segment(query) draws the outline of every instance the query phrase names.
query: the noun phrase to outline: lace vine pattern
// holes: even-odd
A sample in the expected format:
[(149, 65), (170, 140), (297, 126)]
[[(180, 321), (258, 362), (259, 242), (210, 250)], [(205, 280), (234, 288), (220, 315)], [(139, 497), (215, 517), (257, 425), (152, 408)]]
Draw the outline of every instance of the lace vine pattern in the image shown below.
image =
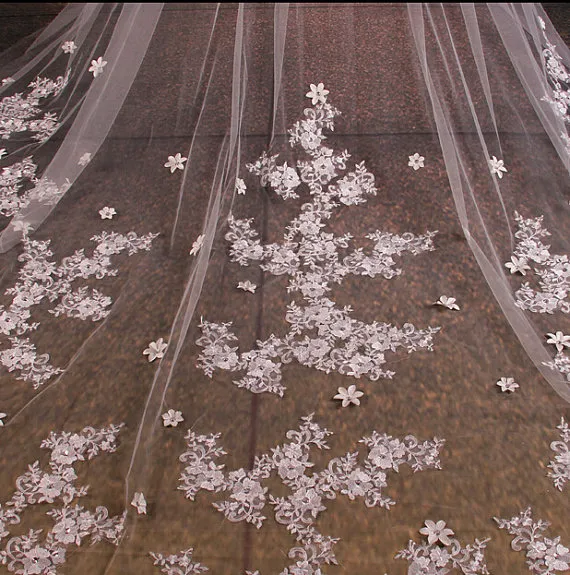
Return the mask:
[(570, 570), (570, 550), (560, 543), (560, 537), (550, 538), (544, 534), (550, 525), (548, 521), (541, 520), (535, 521), (532, 515), (532, 510), (530, 507), (510, 519), (494, 518), (500, 529), (506, 529), (510, 535), (515, 536), (510, 546), (516, 551), (526, 550), (527, 563), (530, 571), (538, 575), (552, 575)]
[(202, 573), (209, 569), (201, 563), (192, 561), (193, 547), (178, 553), (165, 556), (159, 553), (150, 553), (154, 560), (154, 565), (160, 567), (162, 572), (166, 575), (192, 575)]
[(568, 481), (570, 481), (570, 427), (562, 417), (561, 422), (557, 427), (560, 432), (560, 440), (552, 442), (550, 445), (551, 449), (556, 453), (554, 460), (550, 462), (548, 466), (550, 469), (548, 475), (553, 481), (556, 488), (562, 491)]
[(349, 251), (352, 236), (348, 233), (341, 236), (326, 231), (326, 223), (337, 208), (367, 203), (367, 197), (376, 195), (375, 179), (362, 162), (340, 179), (341, 173), (347, 171), (348, 151), (338, 153), (323, 144), (325, 129), (334, 130), (334, 118), (341, 113), (322, 97), (315, 107), (304, 109), (305, 119), (298, 121), (288, 133), (291, 147), (300, 146), (310, 159), (298, 162), (295, 167), (277, 163), (278, 155), (270, 156), (264, 152), (257, 161), (246, 166), (250, 172), (258, 176), (262, 186), (268, 186), (285, 200), (299, 198), (301, 184), (307, 185), (312, 199), (301, 206), (299, 214), (287, 226), (283, 242), (262, 245), (251, 219), (236, 219), (230, 214), (225, 238), (230, 244), (230, 260), (246, 267), (253, 263), (269, 274), (290, 276), (287, 291), (300, 295), (302, 303), (293, 301), (287, 307), (286, 320), (290, 325), (289, 331), (283, 338), (272, 334), (267, 340), (258, 341), (255, 349), (238, 354), (237, 336), (230, 331), (232, 324), (201, 321), (202, 336), (195, 342), (203, 348), (197, 364), (210, 379), (216, 370), (245, 371), (245, 376), (233, 383), (254, 393), (270, 392), (282, 396), (285, 388), (282, 384), (282, 365), (293, 361), (328, 373), (334, 371), (357, 378), (365, 376), (374, 381), (393, 377), (394, 372), (383, 368), (388, 353), (404, 349), (409, 353), (421, 349), (432, 350), (433, 337), (440, 327), (419, 329), (407, 322), (401, 329), (384, 322), (367, 324), (352, 317), (350, 305), (341, 309), (326, 295), (348, 275), (392, 278), (402, 273), (394, 259), (408, 252), (415, 255), (434, 250), (433, 239), (437, 231), (417, 236), (411, 233), (399, 235), (377, 230), (365, 236), (374, 243), (370, 253), (360, 248)]
[(452, 569), (456, 572), (465, 575), (489, 575), (484, 553), (489, 538), (481, 540), (475, 539), (474, 543), (463, 546), (457, 538), (451, 538), (448, 545), (439, 545), (435, 542), (430, 544), (428, 540), (419, 544), (410, 539), (407, 548), (398, 552), (395, 558), (407, 560), (409, 564), (407, 575), (447, 575)]
[(0, 350), (0, 363), (11, 372), (17, 372), (17, 379), (31, 382), (35, 390), (63, 370), (50, 365), (50, 354), (38, 354), (34, 345), (26, 335), (39, 327), (39, 323), (30, 321), (32, 308), (47, 300), (55, 305), (48, 311), (55, 317), (64, 316), (86, 320), (98, 321), (109, 315), (112, 299), (97, 290), (84, 286), (74, 289), (74, 284), (77, 280), (100, 279), (118, 274), (118, 270), (111, 267), (111, 256), (126, 252), (130, 256), (142, 250), (147, 251), (158, 234), (139, 236), (134, 232), (123, 234), (103, 232), (90, 239), (97, 244), (91, 255), (87, 256), (84, 249), (76, 250), (73, 255), (63, 258), (59, 264), (52, 260), (53, 252), (49, 249), (50, 241), (34, 241), (23, 235), (23, 253), (17, 258), (21, 265), (16, 284), (4, 292), (13, 298), (9, 306), (0, 305), (0, 340), (8, 341), (10, 346)]
[[(515, 232), (516, 243), (514, 251), (510, 261), (505, 264), (513, 273), (517, 272), (522, 275), (526, 275), (527, 271), (532, 269), (538, 278), (538, 289), (531, 286), (529, 282), (523, 282), (520, 287), (515, 293), (515, 303), (519, 308), (535, 313), (545, 313), (552, 314), (556, 312), (570, 313), (570, 304), (568, 297), (570, 290), (570, 261), (567, 255), (551, 254), (550, 246), (544, 243), (545, 238), (552, 234), (543, 226), (543, 216), (528, 219), (515, 212), (515, 220), (519, 229)], [(558, 351), (553, 360), (543, 364), (557, 371), (570, 381), (570, 359), (563, 349)]]
[[(49, 112), (41, 115), (40, 101), (50, 96), (56, 96), (64, 90), (68, 83), (71, 70), (67, 70), (65, 75), (57, 77), (55, 81), (48, 78), (38, 77), (27, 86), (32, 89), (26, 94), (20, 93), (5, 97), (0, 100), (0, 138), (9, 139), (13, 134), (28, 131), (33, 133), (32, 139), (41, 142), (47, 141), (60, 125), (56, 114)], [(3, 79), (2, 85), (9, 84), (11, 79)]]
[[(26, 207), (33, 201), (37, 201), (45, 205), (55, 205), (70, 187), (69, 181), (58, 187), (54, 182), (44, 177), (40, 178), (36, 177), (37, 167), (30, 156), (18, 162), (3, 168), (0, 177), (0, 214), (9, 217), (13, 216)], [(28, 189), (23, 190), (24, 186)]]
[[(49, 470), (42, 469), (38, 460), (30, 465), (27, 471), (16, 480), (16, 491), (5, 504), (0, 504), (0, 545), (0, 563), (7, 566), (8, 571), (21, 575), (56, 575), (58, 566), (65, 562), (67, 547), (71, 545), (80, 546), (88, 537), (92, 545), (104, 540), (117, 546), (123, 533), (125, 514), (111, 517), (107, 508), (99, 505), (94, 512), (72, 502), (88, 493), (89, 486), (76, 486), (77, 475), (74, 467), (77, 462), (91, 460), (102, 452), (111, 453), (117, 449), (117, 436), (124, 424), (118, 424), (99, 429), (86, 427), (79, 433), (50, 433), (49, 437), (41, 443), (41, 447), (50, 451)], [(42, 538), (42, 529), (31, 529), (24, 535), (12, 537), (3, 543), (10, 535), (10, 527), (20, 524), (25, 510), (31, 506), (45, 503), (52, 504), (46, 515), (52, 518), (54, 525)]]
[[(186, 433), (187, 450), (178, 458), (184, 466), (178, 488), (193, 502), (200, 491), (228, 494), (226, 499), (212, 505), (231, 522), (247, 522), (259, 529), (265, 520), (264, 509), (268, 503), (273, 507), (275, 520), (289, 531), (300, 544), (290, 550), (289, 557), (297, 561), (280, 575), (317, 575), (324, 564), (337, 564), (333, 549), (339, 539), (318, 533), (314, 525), (320, 513), (326, 510), (326, 500), (333, 500), (341, 493), (351, 500), (362, 498), (367, 507), (383, 507), (389, 510), (396, 502), (383, 493), (390, 471), (398, 472), (400, 466), (409, 465), (415, 472), (430, 469), (441, 469), (439, 454), (446, 440), (435, 438), (421, 442), (410, 434), (402, 440), (376, 431), (359, 441), (367, 447), (367, 454), (363, 457), (358, 451), (330, 459), (324, 470), (306, 474), (315, 465), (310, 460), (310, 449), (328, 450), (327, 437), (333, 433), (317, 424), (311, 414), (302, 418), (299, 429), (287, 431), (288, 442), (271, 449), (271, 453), (256, 456), (252, 468), (228, 471), (217, 460), (227, 453), (217, 444), (221, 434), (199, 435), (190, 430)], [(262, 483), (275, 474), (292, 493), (286, 497), (274, 497)], [(167, 562), (163, 557), (161, 565), (176, 565), (173, 555)], [(162, 556), (152, 554), (155, 559)]]

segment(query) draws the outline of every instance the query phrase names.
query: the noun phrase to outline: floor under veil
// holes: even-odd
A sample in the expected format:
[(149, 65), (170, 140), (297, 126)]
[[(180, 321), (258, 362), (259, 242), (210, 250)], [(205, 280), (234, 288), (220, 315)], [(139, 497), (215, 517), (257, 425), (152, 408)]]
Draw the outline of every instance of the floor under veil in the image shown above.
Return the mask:
[(570, 571), (570, 233), (570, 52), (540, 4), (129, 4), (69, 4), (40, 33), (0, 55), (0, 572), (28, 575), (114, 574), (333, 575), (557, 574)]

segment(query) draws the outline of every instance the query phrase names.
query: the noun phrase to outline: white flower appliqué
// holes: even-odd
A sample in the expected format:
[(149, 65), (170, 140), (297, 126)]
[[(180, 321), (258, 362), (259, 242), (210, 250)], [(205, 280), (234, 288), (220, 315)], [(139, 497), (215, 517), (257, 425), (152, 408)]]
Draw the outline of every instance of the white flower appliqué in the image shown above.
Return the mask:
[(565, 347), (570, 347), (570, 336), (565, 335), (560, 330), (555, 333), (548, 333), (546, 337), (548, 338), (546, 343), (555, 345), (558, 351), (559, 352), (563, 351)]
[(0, 412), (0, 426), (4, 426), (4, 423), (3, 419), (8, 415), (5, 413)]
[(504, 264), (506, 268), (510, 270), (511, 274), (518, 273), (522, 275), (526, 275), (526, 271), (531, 269), (523, 258), (519, 258), (515, 256), (511, 256), (511, 261)]
[(447, 308), (451, 310), (460, 310), (460, 308), (456, 302), (456, 300), (457, 299), (443, 295), (432, 305), (440, 305)]
[(424, 164), (425, 158), (418, 153), (416, 153), (411, 156), (409, 156), (409, 159), (408, 166), (413, 168), (415, 172), (419, 169), (424, 167)]
[(402, 550), (396, 555), (396, 559), (404, 559), (409, 562), (408, 575), (444, 575), (452, 572), (466, 575), (490, 575), (485, 562), (484, 551), (489, 538), (482, 540), (475, 539), (475, 543), (464, 546), (456, 539), (451, 537), (455, 534), (452, 530), (447, 528), (445, 522), (441, 521), (435, 523), (427, 519), (424, 528), (420, 529), (420, 533), (427, 536), (429, 542), (420, 544), (410, 540), (406, 549)]
[(92, 154), (87, 152), (82, 155), (78, 161), (78, 165), (82, 166), (86, 166), (91, 160), (92, 158)]
[(318, 104), (325, 104), (327, 99), (326, 97), (329, 93), (329, 90), (326, 90), (323, 83), (318, 83), (317, 85), (313, 84), (310, 84), (310, 91), (306, 95), (306, 97), (311, 99), (311, 104), (314, 106)]
[(166, 413), (162, 414), (163, 424), (166, 427), (177, 427), (179, 423), (183, 422), (184, 420), (183, 416), (181, 411), (177, 411), (173, 409), (169, 409)]
[(100, 57), (95, 60), (91, 60), (91, 65), (88, 71), (93, 73), (93, 77), (96, 78), (103, 73), (104, 69), (108, 62), (104, 61), (102, 57)]
[(148, 361), (151, 362), (155, 361), (157, 358), (162, 359), (167, 348), (167, 343), (164, 342), (163, 338), (160, 338), (156, 341), (150, 342), (149, 347), (143, 351), (143, 355), (148, 355)]
[(526, 550), (527, 565), (532, 572), (539, 575), (550, 575), (570, 569), (570, 550), (560, 543), (560, 537), (551, 538), (545, 537), (544, 533), (550, 525), (548, 521), (541, 520), (535, 521), (532, 516), (532, 510), (530, 507), (510, 519), (494, 518), (500, 529), (506, 529), (508, 533), (515, 536), (510, 546), (516, 551)]
[(110, 207), (105, 207), (98, 211), (99, 212), (101, 219), (113, 219), (113, 216), (117, 214), (116, 210), (114, 208)]
[(343, 387), (339, 387), (337, 395), (335, 395), (333, 399), (342, 400), (342, 407), (346, 407), (352, 404), (359, 406), (360, 402), (359, 398), (365, 394), (363, 392), (356, 390), (356, 385), (351, 385), (347, 388)]
[(245, 195), (246, 193), (246, 186), (244, 180), (240, 178), (236, 178), (235, 187), (235, 191), (236, 191), (238, 195)]
[(560, 432), (560, 441), (555, 441), (550, 444), (551, 449), (556, 453), (554, 460), (550, 462), (548, 466), (551, 470), (547, 475), (553, 480), (555, 487), (561, 491), (570, 479), (570, 428), (562, 417), (561, 422), (557, 428)]
[[(437, 438), (421, 442), (409, 434), (402, 440), (375, 431), (359, 441), (367, 447), (368, 454), (363, 458), (358, 452), (347, 453), (341, 457), (331, 459), (320, 472), (306, 473), (315, 465), (309, 460), (311, 448), (328, 449), (326, 438), (332, 434), (313, 421), (313, 414), (303, 418), (299, 429), (287, 431), (286, 437), (291, 441), (273, 448), (263, 455), (256, 456), (252, 468), (229, 471), (216, 461), (227, 453), (218, 444), (219, 434), (199, 435), (190, 429), (186, 435), (188, 449), (178, 458), (184, 464), (179, 487), (192, 502), (201, 490), (213, 493), (225, 492), (225, 499), (212, 505), (230, 521), (251, 523), (259, 529), (267, 518), (263, 513), (268, 504), (273, 507), (276, 522), (285, 527), (296, 539), (298, 545), (290, 550), (289, 557), (300, 560), (282, 573), (320, 573), (321, 566), (337, 563), (333, 547), (340, 539), (320, 534), (315, 525), (320, 513), (326, 511), (326, 502), (344, 494), (351, 500), (362, 498), (367, 507), (383, 507), (388, 509), (396, 503), (384, 494), (389, 472), (398, 472), (400, 465), (410, 465), (414, 471), (440, 468), (439, 453), (445, 441)], [(290, 492), (287, 496), (273, 495), (264, 483), (275, 474)]]
[(67, 41), (62, 44), (61, 48), (64, 53), (73, 54), (77, 48), (77, 47), (74, 41)]
[(0, 159), (1, 159), (8, 154), (7, 153), (7, 152), (5, 148), (1, 148), (0, 151)]
[(184, 169), (184, 164), (187, 160), (187, 158), (182, 156), (179, 152), (174, 156), (168, 156), (168, 161), (163, 166), (170, 169), (171, 173), (174, 173), (177, 169), (182, 170)]
[(238, 283), (237, 288), (243, 290), (243, 291), (247, 291), (251, 293), (255, 293), (257, 287), (256, 284), (255, 284), (248, 280), (246, 280), (246, 281)]
[(504, 165), (504, 161), (498, 159), (494, 155), (489, 161), (490, 170), (492, 174), (496, 174), (500, 180), (507, 171)]
[(502, 392), (513, 392), (520, 387), (514, 380), (514, 378), (510, 377), (501, 377), (501, 379), (495, 383), (499, 386)]
[(205, 234), (200, 234), (197, 238), (193, 243), (191, 249), (189, 253), (191, 255), (197, 255), (201, 248), (202, 248), (205, 237)]
[(147, 503), (143, 493), (139, 492), (136, 492), (133, 497), (132, 502), (131, 500), (131, 505), (136, 508), (138, 514), (147, 514)]

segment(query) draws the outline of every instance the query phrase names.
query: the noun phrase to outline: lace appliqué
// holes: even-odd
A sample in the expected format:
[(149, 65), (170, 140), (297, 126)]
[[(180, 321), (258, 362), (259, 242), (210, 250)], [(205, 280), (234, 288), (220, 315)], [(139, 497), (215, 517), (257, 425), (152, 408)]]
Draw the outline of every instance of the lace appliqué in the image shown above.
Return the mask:
[(570, 479), (570, 428), (562, 417), (560, 425), (556, 428), (560, 431), (560, 440), (552, 442), (550, 445), (551, 449), (556, 453), (554, 460), (550, 462), (548, 466), (551, 470), (548, 475), (553, 481), (556, 488), (562, 491), (565, 485)]
[(11, 346), (0, 351), (0, 362), (11, 372), (19, 372), (16, 378), (33, 383), (35, 389), (62, 370), (49, 365), (49, 354), (37, 354), (35, 347), (27, 337), (19, 337), (39, 328), (39, 323), (29, 322), (32, 308), (46, 300), (57, 304), (48, 311), (56, 317), (63, 315), (84, 320), (97, 321), (109, 315), (112, 299), (97, 290), (84, 286), (74, 289), (73, 285), (77, 280), (98, 279), (118, 275), (118, 270), (111, 267), (111, 256), (126, 251), (129, 256), (150, 249), (152, 241), (159, 234), (148, 234), (140, 237), (132, 231), (125, 235), (104, 232), (91, 238), (97, 244), (91, 256), (86, 256), (83, 249), (76, 251), (72, 256), (64, 258), (59, 265), (52, 261), (53, 252), (49, 248), (50, 241), (35, 241), (25, 237), (23, 241), (24, 251), (17, 259), (22, 262), (17, 283), (4, 293), (12, 296), (12, 303), (6, 307), (0, 304), (0, 339), (8, 340)]
[[(382, 507), (389, 509), (396, 502), (382, 492), (387, 485), (387, 474), (391, 471), (397, 472), (402, 465), (408, 465), (415, 471), (440, 468), (439, 453), (445, 441), (437, 438), (422, 442), (409, 435), (402, 440), (375, 432), (359, 441), (367, 447), (367, 453), (364, 457), (357, 452), (331, 459), (324, 470), (307, 475), (307, 471), (315, 465), (309, 460), (311, 448), (329, 449), (325, 438), (333, 434), (313, 421), (313, 415), (303, 418), (299, 429), (287, 431), (288, 443), (272, 448), (271, 452), (256, 457), (251, 470), (241, 469), (227, 472), (217, 460), (227, 453), (217, 444), (220, 434), (200, 435), (188, 430), (186, 437), (188, 449), (179, 458), (185, 467), (181, 475), (179, 489), (183, 491), (188, 499), (193, 500), (201, 490), (227, 493), (228, 499), (212, 504), (231, 522), (245, 521), (260, 529), (266, 517), (263, 513), (267, 503), (273, 506), (276, 521), (285, 526), (301, 545), (290, 550), (289, 557), (297, 560), (295, 564), (281, 574), (309, 575), (315, 573), (325, 564), (336, 564), (333, 547), (340, 540), (320, 534), (313, 525), (319, 514), (327, 509), (325, 503), (341, 494), (353, 499), (362, 498), (367, 507)], [(282, 482), (292, 493), (286, 497), (274, 497), (263, 482), (276, 473)]]
[(398, 552), (396, 559), (404, 559), (409, 562), (408, 575), (447, 575), (453, 569), (465, 575), (489, 575), (484, 556), (484, 551), (489, 538), (482, 540), (475, 539), (475, 543), (464, 546), (455, 538), (445, 538), (446, 545), (438, 545), (436, 540), (431, 543), (427, 542), (419, 544), (411, 540), (408, 543), (408, 547)]
[(368, 253), (359, 248), (349, 251), (351, 234), (338, 236), (326, 231), (326, 221), (330, 219), (335, 208), (367, 203), (366, 197), (377, 194), (373, 174), (368, 171), (363, 162), (356, 165), (354, 170), (332, 183), (347, 168), (348, 152), (337, 153), (323, 145), (325, 129), (334, 130), (334, 119), (340, 112), (327, 103), (324, 89), (318, 92), (317, 105), (304, 111), (305, 119), (297, 122), (289, 132), (289, 142), (294, 147), (300, 145), (311, 160), (297, 162), (296, 168), (276, 162), (278, 157), (264, 153), (256, 162), (247, 165), (248, 170), (259, 177), (262, 186), (269, 186), (285, 200), (299, 197), (299, 185), (306, 184), (313, 199), (302, 205), (299, 214), (287, 227), (283, 242), (262, 245), (250, 219), (228, 218), (229, 230), (224, 238), (230, 242), (230, 259), (244, 267), (256, 262), (267, 273), (290, 276), (287, 291), (299, 294), (304, 303), (291, 302), (287, 307), (286, 320), (291, 326), (285, 337), (270, 336), (266, 341), (258, 341), (256, 349), (238, 354), (238, 338), (230, 331), (231, 323), (213, 323), (202, 320), (200, 326), (204, 335), (195, 342), (204, 349), (198, 359), (198, 366), (211, 378), (216, 369), (246, 372), (245, 376), (233, 383), (254, 393), (270, 392), (282, 396), (285, 389), (281, 382), (281, 366), (292, 361), (329, 373), (333, 371), (358, 378), (364, 375), (373, 381), (394, 376), (394, 372), (384, 369), (386, 354), (401, 349), (410, 353), (420, 349), (432, 350), (433, 336), (440, 328), (417, 329), (409, 323), (400, 328), (384, 323), (367, 324), (352, 317), (350, 305), (341, 309), (326, 295), (348, 275), (393, 278), (401, 273), (394, 258), (408, 252), (414, 255), (433, 250), (433, 231), (419, 236), (409, 233), (398, 235), (377, 230), (365, 236), (374, 244)]
[(40, 119), (40, 100), (52, 96), (58, 95), (68, 84), (70, 70), (64, 76), (60, 76), (54, 81), (48, 78), (42, 78), (38, 77), (27, 86), (32, 90), (27, 94), (18, 93), (0, 99), (0, 138), (9, 139), (12, 134), (27, 131), (33, 132), (33, 139), (42, 142), (47, 140), (59, 127), (58, 119), (55, 113), (45, 113)]
[(510, 546), (516, 551), (526, 550), (527, 563), (530, 571), (539, 575), (552, 575), (570, 569), (570, 550), (560, 543), (560, 537), (550, 538), (543, 535), (550, 524), (546, 521), (541, 520), (535, 521), (532, 516), (532, 511), (530, 507), (524, 511), (508, 520), (499, 518), (494, 518), (500, 529), (507, 529), (508, 533), (515, 536)]
[(41, 538), (42, 530), (30, 529), (27, 534), (10, 538), (0, 552), (0, 561), (11, 572), (24, 575), (56, 575), (58, 565), (64, 563), (67, 547), (72, 544), (78, 546), (88, 537), (92, 544), (105, 540), (117, 546), (123, 531), (125, 514), (110, 518), (107, 508), (100, 506), (93, 512), (79, 505), (71, 505), (72, 501), (87, 494), (88, 486), (77, 487), (75, 483), (77, 476), (74, 466), (76, 462), (90, 460), (102, 452), (115, 452), (117, 436), (123, 424), (97, 429), (86, 427), (79, 434), (64, 433), (52, 433), (40, 446), (51, 451), (48, 471), (42, 470), (38, 461), (29, 466), (28, 471), (16, 480), (16, 490), (10, 500), (0, 506), (0, 542), (10, 535), (10, 526), (20, 524), (23, 513), (29, 506), (44, 503), (59, 503), (59, 507), (53, 507), (45, 514), (53, 519), (55, 525)]
[(192, 575), (208, 571), (208, 568), (201, 563), (192, 561), (193, 548), (181, 551), (180, 554), (164, 556), (159, 553), (150, 553), (154, 560), (154, 565), (161, 567), (161, 571), (167, 575)]

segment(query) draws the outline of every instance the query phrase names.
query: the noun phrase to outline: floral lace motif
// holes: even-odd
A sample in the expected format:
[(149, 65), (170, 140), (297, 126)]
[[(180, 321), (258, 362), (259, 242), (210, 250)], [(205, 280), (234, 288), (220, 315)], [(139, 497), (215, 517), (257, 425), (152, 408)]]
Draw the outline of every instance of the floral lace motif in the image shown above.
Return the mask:
[[(368, 452), (361, 463), (362, 456), (357, 452), (331, 459), (324, 470), (307, 475), (307, 470), (315, 465), (309, 460), (311, 448), (330, 449), (325, 439), (333, 433), (315, 423), (312, 414), (303, 418), (299, 430), (289, 430), (286, 435), (290, 441), (256, 458), (251, 470), (241, 469), (227, 472), (217, 460), (227, 453), (218, 444), (219, 434), (201, 435), (189, 430), (186, 435), (188, 449), (178, 458), (185, 466), (180, 478), (180, 488), (192, 502), (201, 490), (228, 493), (228, 499), (213, 504), (229, 521), (236, 522), (245, 521), (260, 528), (266, 518), (263, 512), (267, 503), (273, 506), (276, 522), (283, 524), (302, 546), (292, 548), (288, 556), (298, 561), (280, 575), (309, 575), (318, 573), (323, 564), (337, 564), (333, 549), (338, 539), (320, 534), (313, 525), (319, 514), (326, 510), (325, 501), (334, 499), (340, 494), (348, 496), (350, 500), (361, 497), (367, 507), (384, 507), (388, 509), (396, 502), (382, 492), (387, 485), (388, 471), (398, 471), (401, 465), (408, 465), (415, 471), (440, 468), (439, 453), (445, 441), (437, 438), (421, 442), (411, 435), (402, 440), (375, 432), (359, 441), (367, 447)], [(274, 497), (263, 484), (275, 472), (292, 493), (286, 497)]]
[(500, 529), (507, 529), (510, 534), (515, 536), (510, 546), (516, 551), (526, 550), (527, 564), (532, 572), (541, 575), (551, 575), (570, 569), (570, 550), (560, 543), (560, 536), (553, 539), (543, 536), (550, 523), (542, 520), (534, 521), (530, 507), (524, 511), (508, 520), (498, 518), (494, 518)]
[(562, 491), (565, 485), (570, 479), (570, 429), (563, 417), (559, 426), (556, 428), (560, 430), (560, 441), (555, 441), (550, 444), (551, 449), (556, 453), (554, 460), (550, 462), (548, 466), (551, 470), (547, 475), (553, 479), (555, 487)]
[(140, 237), (132, 231), (125, 235), (103, 232), (91, 238), (97, 244), (91, 256), (86, 256), (84, 249), (78, 250), (71, 256), (64, 258), (58, 266), (52, 259), (53, 253), (49, 248), (50, 241), (37, 241), (24, 237), (23, 243), (24, 251), (17, 259), (22, 262), (17, 283), (4, 293), (13, 297), (11, 304), (7, 307), (0, 305), (0, 335), (10, 342), (11, 347), (0, 351), (0, 363), (10, 371), (18, 371), (17, 379), (32, 382), (36, 389), (61, 370), (50, 365), (48, 354), (38, 355), (34, 346), (27, 337), (19, 337), (38, 328), (40, 323), (30, 323), (31, 309), (45, 300), (58, 304), (48, 311), (56, 317), (63, 315), (84, 320), (97, 321), (109, 315), (112, 299), (97, 290), (84, 286), (74, 289), (73, 283), (80, 279), (86, 280), (93, 277), (97, 279), (117, 275), (118, 270), (111, 267), (111, 256), (126, 251), (130, 256), (142, 250), (149, 251), (153, 239), (159, 234), (148, 234)]
[(93, 512), (79, 505), (71, 505), (72, 501), (87, 494), (88, 486), (75, 486), (77, 475), (73, 465), (79, 461), (91, 460), (101, 452), (111, 453), (117, 449), (117, 436), (123, 424), (100, 429), (86, 427), (79, 433), (52, 433), (40, 446), (51, 451), (48, 471), (42, 470), (38, 461), (29, 466), (28, 471), (16, 480), (16, 490), (10, 500), (0, 507), (0, 542), (10, 535), (10, 526), (19, 524), (27, 507), (43, 503), (59, 503), (60, 507), (50, 509), (45, 514), (53, 519), (55, 526), (41, 539), (42, 530), (30, 529), (26, 535), (11, 537), (0, 551), (0, 561), (11, 572), (24, 575), (56, 575), (58, 565), (64, 563), (67, 547), (72, 544), (78, 546), (88, 537), (92, 544), (105, 540), (117, 546), (123, 532), (125, 515), (110, 517), (107, 509), (101, 505)]
[(437, 540), (431, 543), (427, 542), (418, 544), (411, 540), (408, 543), (408, 547), (398, 552), (396, 559), (404, 559), (409, 562), (408, 575), (447, 575), (452, 568), (466, 575), (490, 575), (485, 563), (484, 550), (489, 538), (482, 540), (475, 539), (475, 543), (464, 546), (455, 538), (445, 538), (445, 546), (438, 545)]
[(325, 295), (348, 275), (391, 278), (400, 274), (394, 258), (408, 252), (414, 255), (433, 250), (433, 231), (419, 236), (409, 233), (398, 235), (377, 230), (365, 236), (374, 243), (369, 253), (360, 248), (348, 251), (352, 235), (338, 236), (326, 231), (326, 221), (330, 219), (335, 208), (367, 203), (366, 197), (377, 194), (373, 176), (362, 162), (343, 177), (332, 183), (347, 168), (348, 152), (337, 153), (323, 145), (323, 129), (334, 130), (334, 119), (340, 112), (326, 102), (326, 89), (318, 90), (315, 107), (304, 110), (305, 119), (297, 122), (289, 132), (292, 147), (300, 145), (309, 157), (310, 161), (299, 161), (294, 168), (265, 153), (254, 163), (246, 165), (250, 172), (259, 176), (262, 186), (269, 186), (285, 200), (299, 197), (299, 187), (305, 183), (313, 199), (301, 206), (300, 212), (287, 227), (283, 242), (262, 245), (250, 219), (239, 220), (229, 215), (229, 230), (224, 238), (230, 242), (230, 259), (244, 267), (253, 262), (270, 274), (290, 276), (288, 291), (299, 294), (304, 303), (291, 302), (287, 307), (286, 320), (292, 327), (282, 339), (272, 334), (266, 341), (257, 341), (257, 348), (238, 355), (237, 337), (229, 330), (231, 323), (201, 322), (202, 336), (196, 343), (204, 348), (197, 365), (211, 378), (216, 369), (247, 372), (245, 376), (234, 383), (255, 393), (268, 392), (282, 396), (285, 388), (281, 383), (281, 365), (296, 360), (301, 364), (329, 373), (333, 371), (358, 378), (364, 375), (375, 382), (380, 377), (391, 378), (395, 372), (383, 369), (387, 353), (404, 349), (409, 353), (421, 349), (432, 350), (432, 337), (440, 328), (417, 329), (411, 324), (405, 324), (401, 329), (386, 323), (367, 324), (351, 317), (352, 307), (340, 308)]
[(33, 139), (39, 141), (46, 141), (59, 127), (58, 119), (55, 113), (45, 113), (42, 117), (38, 118), (41, 113), (40, 106), (40, 100), (49, 96), (57, 96), (66, 86), (69, 79), (70, 69), (64, 76), (60, 76), (54, 81), (48, 78), (42, 78), (38, 77), (27, 86), (32, 90), (27, 94), (18, 93), (0, 99), (0, 138), (9, 139), (12, 134), (27, 131), (34, 132)]
[(191, 548), (182, 551), (178, 554), (165, 556), (159, 553), (150, 553), (154, 560), (154, 566), (161, 566), (161, 571), (167, 575), (189, 575), (196, 574), (208, 571), (208, 568), (199, 562), (193, 562), (192, 559), (193, 549)]

